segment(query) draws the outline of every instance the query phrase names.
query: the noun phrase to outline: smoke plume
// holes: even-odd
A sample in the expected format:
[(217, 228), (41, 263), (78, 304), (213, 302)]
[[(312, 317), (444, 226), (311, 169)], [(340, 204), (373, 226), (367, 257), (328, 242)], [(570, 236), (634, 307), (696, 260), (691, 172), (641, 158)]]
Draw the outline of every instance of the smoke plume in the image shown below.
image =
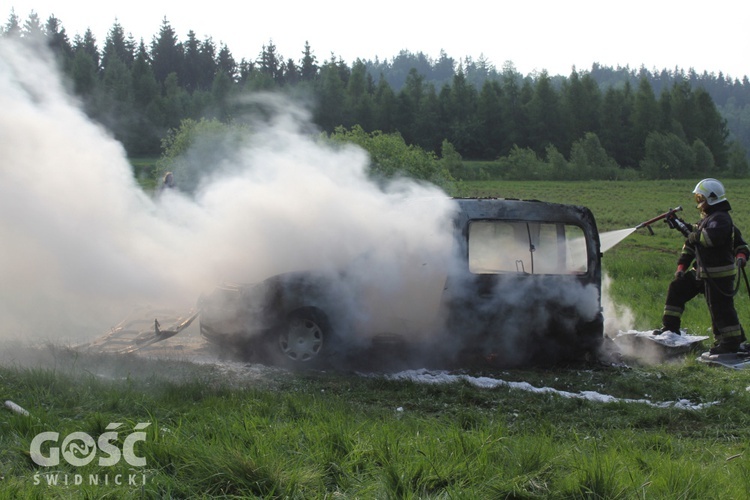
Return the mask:
[(372, 183), (367, 177), (368, 157), (354, 146), (335, 149), (318, 143), (303, 110), (277, 100), (265, 102), (274, 112), (252, 128), (253, 134), (221, 165), (192, 165), (192, 171), (204, 173), (192, 192), (169, 191), (156, 198), (145, 193), (135, 182), (123, 148), (101, 127), (89, 120), (55, 75), (54, 66), (46, 56), (4, 39), (0, 40), (0, 96), (3, 112), (0, 116), (0, 238), (4, 252), (0, 267), (0, 333), (5, 337), (13, 336), (52, 339), (87, 338), (104, 332), (135, 306), (148, 305), (189, 309), (200, 295), (222, 280), (242, 282), (260, 280), (276, 273), (306, 269), (331, 269), (354, 263), (383, 291), (401, 290), (405, 300), (392, 303), (391, 314), (421, 310), (421, 295), (411, 289), (409, 265), (430, 266), (443, 271), (451, 249), (446, 222), (453, 208), (447, 196), (436, 188), (408, 181), (395, 181), (385, 186)]

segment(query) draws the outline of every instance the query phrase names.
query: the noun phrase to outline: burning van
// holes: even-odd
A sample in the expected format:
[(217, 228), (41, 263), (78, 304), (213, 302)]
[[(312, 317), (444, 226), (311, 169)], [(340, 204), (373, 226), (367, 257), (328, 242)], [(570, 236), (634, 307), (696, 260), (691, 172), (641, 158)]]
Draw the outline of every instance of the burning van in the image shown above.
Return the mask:
[(601, 306), (601, 256), (598, 232), (593, 215), (586, 207), (510, 199), (454, 199), (455, 209), (445, 228), (451, 239), (450, 259), (412, 259), (397, 271), (403, 286), (377, 287), (369, 277), (386, 271), (359, 262), (339, 269), (316, 269), (279, 274), (257, 283), (223, 283), (200, 300), (200, 332), (208, 341), (242, 357), (291, 366), (326, 366), (349, 362), (357, 366), (382, 354), (433, 365), (485, 361), (511, 366), (532, 363), (548, 363), (585, 356), (596, 351), (603, 340), (603, 320)]

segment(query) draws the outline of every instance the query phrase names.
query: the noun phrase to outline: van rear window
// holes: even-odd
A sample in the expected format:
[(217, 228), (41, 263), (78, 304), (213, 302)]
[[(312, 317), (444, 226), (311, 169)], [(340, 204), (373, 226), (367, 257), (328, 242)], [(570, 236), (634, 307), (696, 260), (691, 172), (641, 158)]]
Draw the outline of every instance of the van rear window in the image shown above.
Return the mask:
[(586, 274), (588, 264), (585, 235), (582, 228), (569, 224), (548, 222), (478, 220), (470, 222), (468, 238), (468, 258), (470, 271), (475, 274), (519, 273), (524, 274)]

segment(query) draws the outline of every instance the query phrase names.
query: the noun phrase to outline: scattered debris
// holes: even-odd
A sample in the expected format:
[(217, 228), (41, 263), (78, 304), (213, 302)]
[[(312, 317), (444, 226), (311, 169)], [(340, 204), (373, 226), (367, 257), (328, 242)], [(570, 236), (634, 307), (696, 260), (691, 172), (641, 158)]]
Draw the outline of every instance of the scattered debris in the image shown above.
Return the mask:
[(30, 415), (29, 412), (17, 404), (9, 400), (6, 400), (4, 404), (5, 407), (12, 411), (21, 415), (28, 416)]
[[(197, 318), (199, 311), (193, 309), (183, 316), (169, 310), (161, 310), (147, 309), (133, 312), (130, 316), (111, 329), (108, 333), (83, 346), (87, 349), (100, 352), (114, 352), (122, 354), (130, 354), (156, 343), (172, 337), (184, 330)], [(171, 324), (167, 329), (161, 329), (160, 316), (165, 324)]]

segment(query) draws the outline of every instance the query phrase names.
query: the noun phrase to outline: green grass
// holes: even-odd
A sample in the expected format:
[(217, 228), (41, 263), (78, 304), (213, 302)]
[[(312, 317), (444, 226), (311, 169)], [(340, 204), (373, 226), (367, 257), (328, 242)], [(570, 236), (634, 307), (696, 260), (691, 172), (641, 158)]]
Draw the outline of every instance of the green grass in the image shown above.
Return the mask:
[[(375, 376), (321, 372), (297, 373), (236, 367), (228, 372), (217, 366), (119, 356), (86, 354), (55, 346), (36, 348), (6, 346), (1, 354), (0, 385), (2, 396), (23, 406), (31, 416), (0, 410), (0, 498), (597, 498), (730, 499), (750, 497), (750, 374), (705, 366), (692, 359), (652, 366), (585, 365), (541, 370), (475, 371), (467, 373), (576, 393), (592, 391), (624, 399), (672, 402), (684, 399), (706, 407), (692, 410), (622, 401), (607, 403), (501, 387), (487, 390), (466, 382), (432, 385)], [(548, 200), (586, 205), (592, 209), (602, 231), (626, 228), (681, 203), (687, 220), (695, 215), (689, 194), (695, 182), (653, 183), (464, 183), (465, 193)], [(655, 237), (639, 231), (603, 255), (606, 272), (613, 280), (610, 292), (616, 302), (633, 310), (638, 324), (644, 328), (658, 324), (665, 292), (681, 242), (679, 234), (657, 224)], [(147, 459), (144, 467), (130, 467), (123, 461), (110, 468), (93, 463), (77, 468), (64, 462), (53, 470), (71, 478), (136, 474), (138, 485), (45, 485), (42, 475), (51, 472), (30, 460), (30, 443), (39, 432), (85, 432), (97, 439), (111, 422), (123, 423), (121, 441), (139, 423), (149, 423), (146, 440), (137, 445), (136, 454)], [(749, 227), (750, 181), (726, 182), (739, 227)], [(698, 299), (687, 308), (686, 327), (703, 332), (709, 323), (705, 305)], [(747, 291), (738, 300), (742, 321), (749, 322)]]
[[(624, 398), (664, 401), (718, 402), (701, 410), (658, 408), (639, 403), (603, 403), (503, 388), (483, 389), (464, 383), (429, 385), (371, 377), (318, 372), (293, 374), (271, 369), (252, 380), (239, 381), (214, 368), (175, 361), (166, 363), (136, 358), (125, 362), (116, 356), (86, 355), (48, 346), (37, 353), (43, 366), (54, 360), (55, 369), (0, 368), (0, 387), (6, 398), (24, 405), (31, 417), (3, 412), (0, 442), (1, 491), (13, 497), (162, 497), (371, 498), (743, 498), (750, 493), (750, 479), (746, 473), (750, 423), (750, 395), (745, 374), (711, 368), (692, 362), (648, 368), (595, 367), (532, 371), (521, 370), (484, 375), (572, 392), (594, 391)], [(149, 422), (147, 439), (136, 451), (148, 464), (137, 471), (138, 486), (34, 486), (34, 474), (47, 472), (29, 460), (28, 449), (35, 434), (52, 429), (64, 436), (74, 431), (99, 436), (109, 422), (125, 422), (126, 435), (137, 422)], [(110, 468), (91, 465), (83, 467), (59, 466), (60, 474), (109, 475), (134, 473), (125, 465)], [(108, 379), (96, 375), (107, 365)]]
[(130, 158), (129, 161), (132, 166), (134, 175), (142, 188), (147, 191), (151, 191), (156, 187), (157, 181), (155, 177), (155, 171), (158, 157), (142, 157), (140, 158)]

